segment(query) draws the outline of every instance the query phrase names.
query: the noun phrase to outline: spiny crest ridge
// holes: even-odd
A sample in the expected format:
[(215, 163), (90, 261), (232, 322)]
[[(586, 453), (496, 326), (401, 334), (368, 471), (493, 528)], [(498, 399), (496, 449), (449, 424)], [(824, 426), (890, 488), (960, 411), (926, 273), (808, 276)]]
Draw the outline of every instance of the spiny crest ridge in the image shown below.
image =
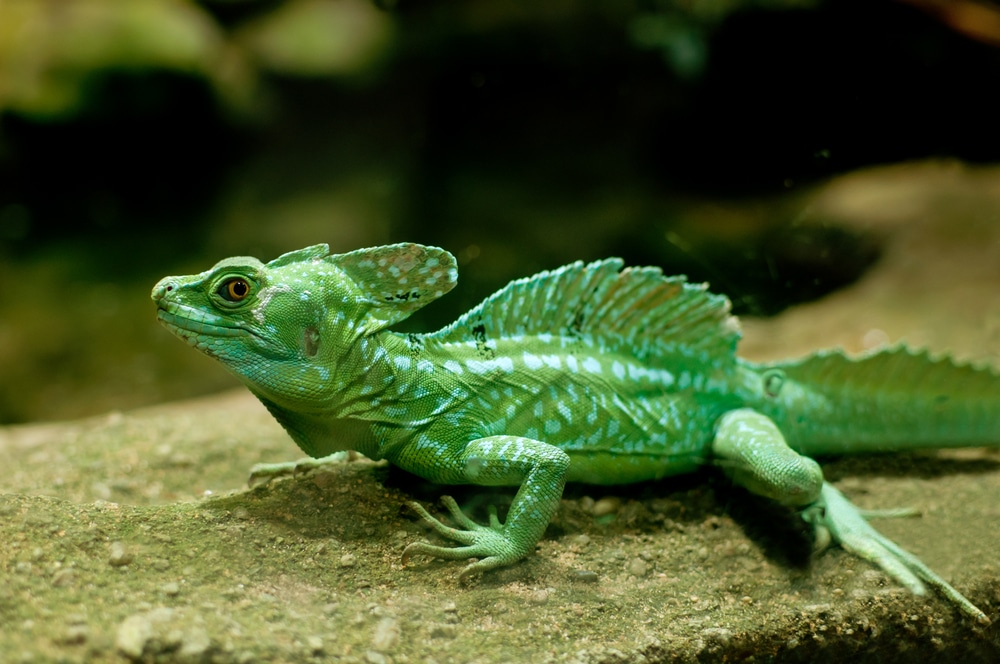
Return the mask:
[(679, 346), (695, 351), (733, 353), (740, 335), (738, 323), (731, 314), (728, 298), (708, 292), (706, 284), (689, 284), (684, 276), (665, 277), (657, 267), (624, 267), (621, 258), (610, 258), (585, 265), (581, 261), (512, 282), (450, 325), (433, 335), (444, 342), (473, 339), (473, 330), (481, 326), (487, 336), (495, 338), (547, 333), (571, 337), (587, 335), (600, 339), (612, 347), (629, 347), (629, 353), (641, 357), (655, 355)]
[(938, 394), (943, 398), (973, 398), (992, 399), (998, 377), (995, 371), (972, 363), (957, 362), (948, 355), (933, 355), (925, 350), (915, 350), (900, 344), (850, 357), (841, 349), (821, 351), (798, 359), (769, 363), (763, 366), (782, 370), (787, 377), (802, 384), (822, 388), (827, 392), (859, 393), (867, 390), (881, 394), (888, 394), (896, 391), (908, 394), (924, 390)]

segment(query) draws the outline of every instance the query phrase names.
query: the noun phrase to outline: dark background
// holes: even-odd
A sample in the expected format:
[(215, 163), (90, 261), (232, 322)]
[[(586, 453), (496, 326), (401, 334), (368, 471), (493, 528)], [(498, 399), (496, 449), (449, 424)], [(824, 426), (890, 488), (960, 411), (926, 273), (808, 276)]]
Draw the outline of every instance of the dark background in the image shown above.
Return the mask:
[(219, 368), (169, 337), (154, 321), (148, 290), (163, 275), (200, 271), (226, 255), (249, 254), (265, 259), (308, 244), (328, 242), (335, 251), (404, 240), (441, 245), (456, 254), (462, 268), (460, 289), (411, 324), (427, 330), (444, 323), (508, 280), (569, 261), (615, 255), (705, 281), (731, 296), (740, 314), (770, 315), (851, 282), (879, 257), (878, 238), (809, 216), (802, 193), (836, 175), (879, 164), (940, 157), (981, 164), (999, 159), (1000, 7), (988, 2), (662, 2), (562, 1), (533, 3), (333, 0), (184, 2), (159, 0), (142, 10), (94, 0), (88, 3), (13, 2), (0, 6), (0, 423), (70, 417), (210, 392), (235, 384)]

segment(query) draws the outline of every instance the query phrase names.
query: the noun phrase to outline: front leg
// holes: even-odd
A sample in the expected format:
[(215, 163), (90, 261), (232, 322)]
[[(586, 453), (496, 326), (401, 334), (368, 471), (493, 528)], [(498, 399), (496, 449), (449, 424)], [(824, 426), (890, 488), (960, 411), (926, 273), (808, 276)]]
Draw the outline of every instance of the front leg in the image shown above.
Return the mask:
[(479, 558), (478, 562), (466, 566), (459, 575), (463, 581), (472, 574), (511, 564), (533, 551), (559, 505), (570, 460), (563, 451), (549, 444), (522, 437), (500, 435), (473, 440), (456, 456), (447, 458), (442, 455), (405, 456), (397, 461), (401, 466), (431, 480), (492, 486), (520, 485), (504, 522), (500, 522), (492, 507), (488, 527), (477, 524), (463, 514), (453, 499), (444, 496), (445, 504), (461, 528), (452, 528), (438, 521), (418, 504), (413, 504), (415, 511), (438, 533), (463, 545), (455, 548), (436, 546), (422, 542), (415, 542), (406, 547), (402, 557), (405, 564), (413, 554), (423, 554), (450, 560)]
[(324, 467), (331, 466), (354, 460), (356, 456), (353, 451), (339, 451), (324, 457), (317, 458), (307, 457), (292, 462), (260, 463), (251, 467), (248, 482), (250, 488), (268, 483), (274, 480), (285, 477), (295, 477), (308, 471)]

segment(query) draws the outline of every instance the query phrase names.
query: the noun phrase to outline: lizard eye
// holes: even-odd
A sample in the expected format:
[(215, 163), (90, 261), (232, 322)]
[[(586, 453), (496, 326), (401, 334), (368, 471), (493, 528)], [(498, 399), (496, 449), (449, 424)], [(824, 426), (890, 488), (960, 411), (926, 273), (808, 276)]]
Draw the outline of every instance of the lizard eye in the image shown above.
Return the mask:
[(248, 282), (242, 278), (237, 277), (228, 280), (221, 284), (217, 292), (218, 295), (229, 302), (237, 303), (245, 299), (251, 293), (251, 288)]

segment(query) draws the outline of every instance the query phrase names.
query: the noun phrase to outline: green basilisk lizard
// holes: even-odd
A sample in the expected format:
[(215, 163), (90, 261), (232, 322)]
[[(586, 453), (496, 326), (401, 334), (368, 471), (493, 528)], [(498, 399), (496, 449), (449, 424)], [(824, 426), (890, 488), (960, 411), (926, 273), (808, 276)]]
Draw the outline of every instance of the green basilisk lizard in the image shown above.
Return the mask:
[[(869, 526), (863, 513), (827, 482), (812, 455), (1000, 444), (1000, 411), (995, 406), (1000, 379), (992, 372), (896, 346), (854, 359), (834, 350), (795, 360), (758, 365), (735, 356), (739, 327), (726, 298), (652, 267), (624, 268), (620, 258), (573, 264), (513, 282), (446, 327), (432, 334), (399, 334), (386, 329), (452, 289), (457, 279), (455, 258), (440, 248), (401, 243), (333, 255), (324, 243), (288, 253), (266, 264), (249, 257), (227, 258), (202, 274), (163, 278), (152, 291), (160, 322), (190, 345), (219, 360), (253, 392), (305, 453), (318, 459), (346, 449), (389, 462), (435, 483), (519, 486), (504, 523), (492, 509), (488, 526), (471, 521), (448, 496), (442, 499), (459, 527), (447, 527), (414, 502), (414, 508), (438, 534), (461, 545), (452, 548), (415, 541), (404, 550), (404, 561), (415, 553), (455, 560), (478, 559), (464, 568), (462, 577), (511, 564), (533, 551), (559, 504), (566, 481), (611, 485), (657, 479), (713, 464), (749, 491), (798, 509), (822, 541), (832, 541), (881, 567), (889, 576), (919, 595), (930, 585), (979, 622), (990, 622), (984, 613), (920, 561)], [(266, 475), (288, 469), (286, 463), (258, 470)]]

